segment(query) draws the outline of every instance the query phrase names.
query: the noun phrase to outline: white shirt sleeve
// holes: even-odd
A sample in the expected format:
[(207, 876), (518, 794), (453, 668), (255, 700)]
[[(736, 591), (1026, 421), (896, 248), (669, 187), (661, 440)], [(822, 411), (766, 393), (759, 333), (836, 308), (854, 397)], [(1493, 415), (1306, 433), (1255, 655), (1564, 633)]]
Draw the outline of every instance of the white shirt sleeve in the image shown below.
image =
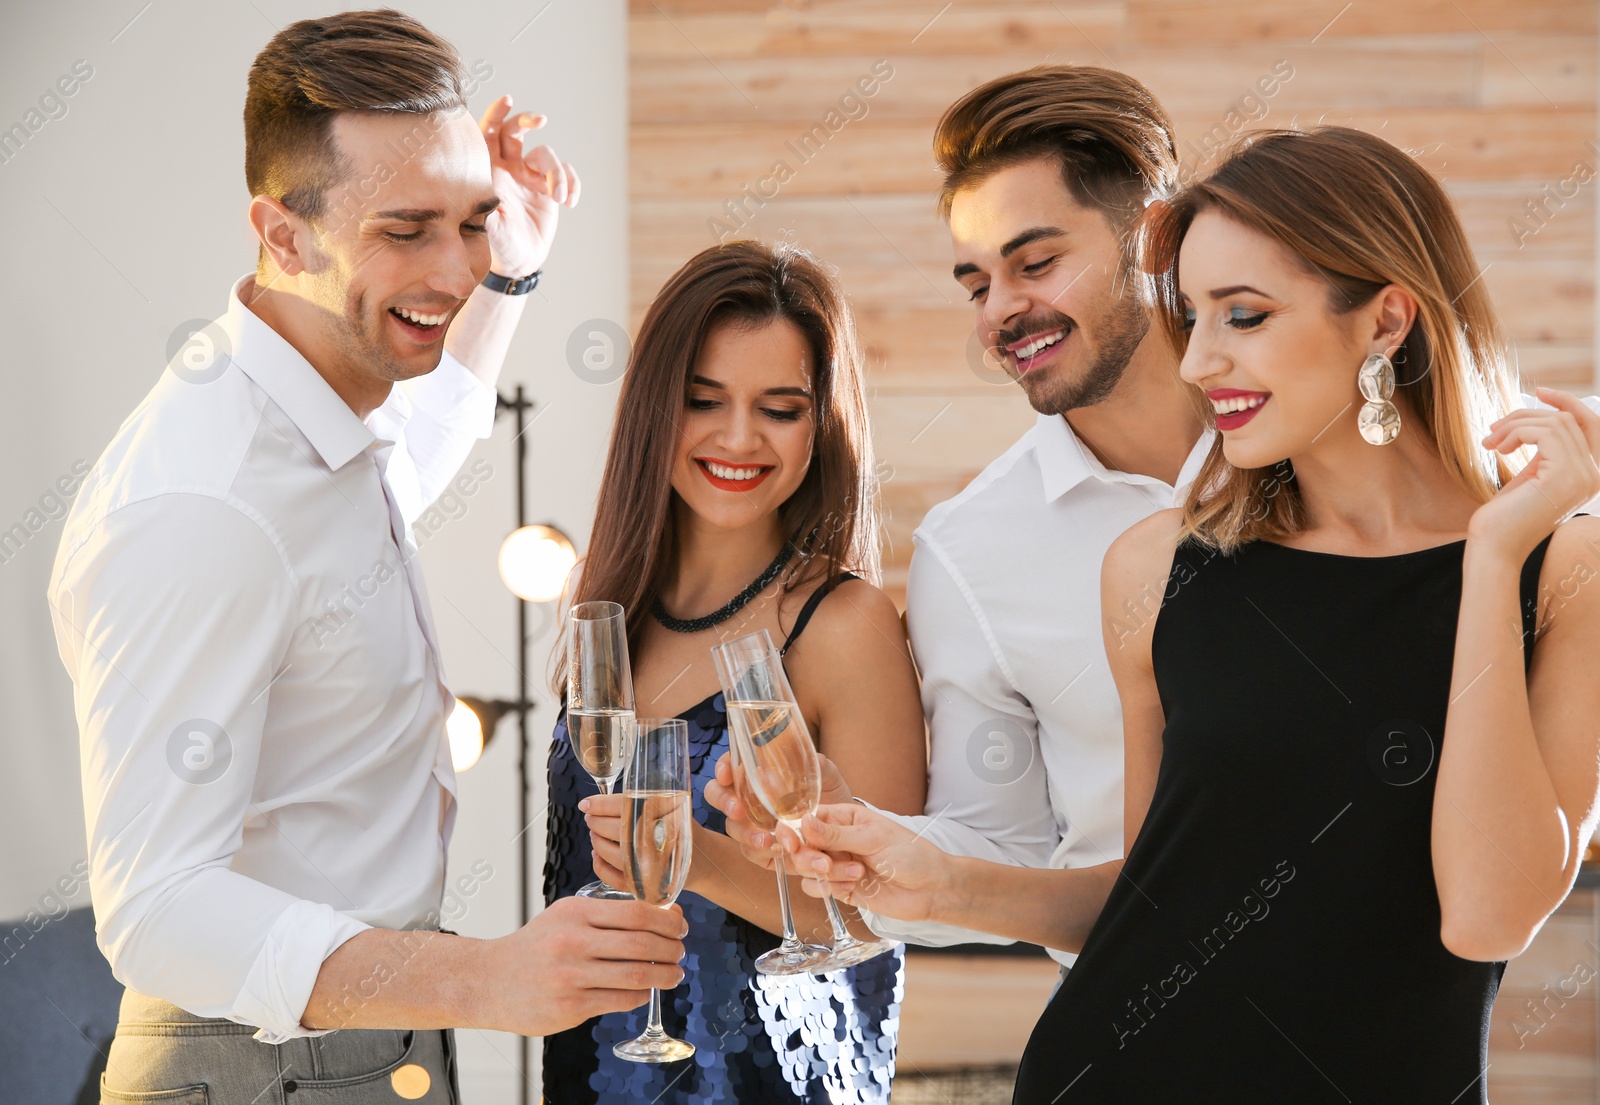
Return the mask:
[(432, 372), (399, 385), (414, 408), (405, 428), (406, 446), (416, 470), (420, 503), (417, 514), (435, 502), (464, 463), (475, 441), (491, 436), (495, 419), (496, 392), (447, 352)]
[(97, 941), (120, 982), (202, 1016), (227, 1018), (261, 1028), (256, 1038), (272, 1043), (315, 1034), (299, 1025), (322, 963), (339, 945), (369, 926), (322, 903), (306, 901), (229, 870), (251, 813), (257, 830), (272, 831), (270, 814), (251, 804), (269, 689), (296, 627), (295, 582), (278, 540), (241, 506), (204, 494), (167, 494), (126, 505), (108, 515), (67, 559), (51, 601), (58, 645), (74, 684)]
[[(1060, 840), (1038, 744), (1038, 726), (1031, 704), (1016, 690), (991, 629), (972, 595), (932, 541), (918, 533), (908, 578), (908, 622), (913, 652), (921, 675), (923, 704), (932, 735), (926, 814), (914, 818), (882, 811), (947, 852), (1018, 866), (1047, 867)], [(879, 936), (932, 946), (971, 942), (1011, 944), (1009, 939), (931, 922), (905, 922), (861, 910), (868, 924)]]

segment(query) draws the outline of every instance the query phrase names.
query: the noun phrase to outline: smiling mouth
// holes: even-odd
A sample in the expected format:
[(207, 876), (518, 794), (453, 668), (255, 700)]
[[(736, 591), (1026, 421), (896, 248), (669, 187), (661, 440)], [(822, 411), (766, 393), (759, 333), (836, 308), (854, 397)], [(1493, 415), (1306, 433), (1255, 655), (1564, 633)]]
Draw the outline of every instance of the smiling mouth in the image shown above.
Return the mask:
[(766, 479), (774, 469), (774, 465), (749, 464), (735, 465), (707, 458), (695, 458), (695, 463), (712, 485), (722, 490), (740, 492), (752, 490)]
[(1050, 356), (1050, 352), (1063, 342), (1075, 328), (1070, 325), (1050, 331), (1040, 332), (1018, 342), (1011, 343), (1006, 346), (1006, 352), (1010, 354), (1019, 376), (1024, 376)]
[(1217, 428), (1222, 431), (1238, 429), (1251, 420), (1271, 397), (1270, 393), (1237, 392), (1235, 394), (1209, 398), (1213, 408)]
[(390, 307), (387, 312), (408, 334), (425, 342), (433, 341), (444, 333), (452, 312), (434, 313), (427, 313), (404, 307)]

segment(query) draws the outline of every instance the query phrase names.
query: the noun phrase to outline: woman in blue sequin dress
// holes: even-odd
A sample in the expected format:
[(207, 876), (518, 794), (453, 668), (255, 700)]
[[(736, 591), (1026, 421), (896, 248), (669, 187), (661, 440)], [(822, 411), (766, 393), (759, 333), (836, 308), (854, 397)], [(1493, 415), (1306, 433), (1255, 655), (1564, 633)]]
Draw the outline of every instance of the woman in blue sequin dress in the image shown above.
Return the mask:
[[(765, 628), (783, 645), (786, 666), (811, 733), (858, 794), (884, 809), (920, 813), (926, 786), (925, 741), (916, 680), (895, 606), (875, 585), (879, 571), (874, 474), (853, 324), (837, 285), (810, 256), (792, 247), (736, 242), (703, 251), (667, 282), (642, 323), (622, 392), (587, 556), (572, 589), (572, 601), (615, 600), (627, 609), (638, 715), (683, 717), (689, 724), (695, 831), (690, 879), (678, 901), (689, 924), (684, 982), (661, 997), (665, 1030), (697, 1047), (690, 1060), (656, 1066), (617, 1059), (611, 1047), (642, 1032), (646, 1010), (604, 1015), (544, 1041), (544, 1095), (550, 1105), (597, 1102), (881, 1102), (889, 1100), (903, 983), (902, 950), (827, 975), (772, 977), (757, 974), (753, 960), (779, 943), (778, 893), (774, 874), (745, 860), (723, 833), (723, 815), (705, 801), (704, 788), (728, 747), (727, 718), (710, 656), (711, 646)], [(583, 818), (577, 803), (598, 793), (569, 742), (563, 711), (552, 742), (546, 902), (572, 894), (617, 858), (618, 819), (602, 801)], [(802, 939), (827, 944), (830, 931), (820, 902), (794, 891), (795, 921)]]

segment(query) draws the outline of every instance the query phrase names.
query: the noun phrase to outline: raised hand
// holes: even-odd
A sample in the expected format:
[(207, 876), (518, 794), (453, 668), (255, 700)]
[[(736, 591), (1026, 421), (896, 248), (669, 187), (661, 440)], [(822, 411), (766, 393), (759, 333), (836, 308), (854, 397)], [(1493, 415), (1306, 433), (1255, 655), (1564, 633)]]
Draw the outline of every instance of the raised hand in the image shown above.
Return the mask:
[(1557, 409), (1528, 408), (1516, 411), (1495, 422), (1481, 444), (1502, 454), (1524, 446), (1535, 447), (1533, 459), (1491, 499), (1475, 511), (1468, 526), (1469, 539), (1499, 550), (1520, 561), (1563, 519), (1600, 493), (1600, 416), (1571, 394), (1539, 387), (1537, 397)]
[(493, 187), (502, 205), (487, 218), (492, 271), (506, 277), (525, 277), (543, 266), (555, 236), (560, 206), (574, 207), (579, 199), (580, 181), (572, 164), (561, 162), (550, 147), (542, 144), (523, 154), (523, 138), (529, 133), (545, 126), (547, 116), (527, 113), (511, 114), (512, 97), (506, 94), (492, 103), (479, 122), (490, 154)]

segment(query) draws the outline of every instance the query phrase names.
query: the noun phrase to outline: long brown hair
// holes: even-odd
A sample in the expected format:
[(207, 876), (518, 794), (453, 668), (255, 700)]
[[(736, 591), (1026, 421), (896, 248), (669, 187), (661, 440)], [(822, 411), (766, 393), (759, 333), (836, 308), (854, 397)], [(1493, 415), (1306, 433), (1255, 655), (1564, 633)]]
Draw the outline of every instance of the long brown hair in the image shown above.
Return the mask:
[[(1420, 432), (1437, 450), (1447, 470), (1470, 496), (1483, 503), (1512, 475), (1511, 465), (1479, 444), (1491, 423), (1513, 407), (1514, 391), (1505, 342), (1464, 230), (1442, 185), (1412, 157), (1380, 138), (1349, 127), (1325, 126), (1305, 131), (1256, 131), (1239, 140), (1212, 175), (1185, 187), (1168, 203), (1153, 206), (1145, 223), (1143, 260), (1163, 331), (1180, 358), (1188, 342), (1177, 281), (1179, 248), (1197, 213), (1212, 209), (1281, 243), (1330, 285), (1330, 308), (1337, 316), (1357, 309), (1390, 284), (1406, 289), (1418, 302), (1416, 319), (1394, 358), (1397, 379), (1413, 414), (1404, 432)], [(1297, 534), (1306, 522), (1299, 490), (1288, 462), (1261, 469), (1239, 469), (1227, 462), (1219, 435), (1194, 482), (1181, 531), (1228, 552), (1247, 542)], [(1214, 414), (1195, 388), (1196, 409), (1214, 426)]]
[[(781, 319), (792, 323), (806, 339), (811, 355), (815, 429), (811, 463), (799, 487), (779, 508), (781, 528), (798, 549), (780, 585), (785, 593), (813, 580), (831, 580), (847, 569), (876, 584), (881, 580), (875, 473), (864, 398), (861, 357), (851, 314), (838, 284), (808, 252), (788, 244), (735, 241), (706, 249), (688, 261), (662, 287), (642, 321), (622, 387), (587, 554), (572, 601), (610, 600), (626, 607), (630, 647), (637, 647), (650, 611), (675, 561), (677, 547), (671, 475), (693, 371), (709, 333), (726, 324), (756, 327)], [(565, 644), (557, 648), (552, 677), (558, 684), (565, 665)]]

